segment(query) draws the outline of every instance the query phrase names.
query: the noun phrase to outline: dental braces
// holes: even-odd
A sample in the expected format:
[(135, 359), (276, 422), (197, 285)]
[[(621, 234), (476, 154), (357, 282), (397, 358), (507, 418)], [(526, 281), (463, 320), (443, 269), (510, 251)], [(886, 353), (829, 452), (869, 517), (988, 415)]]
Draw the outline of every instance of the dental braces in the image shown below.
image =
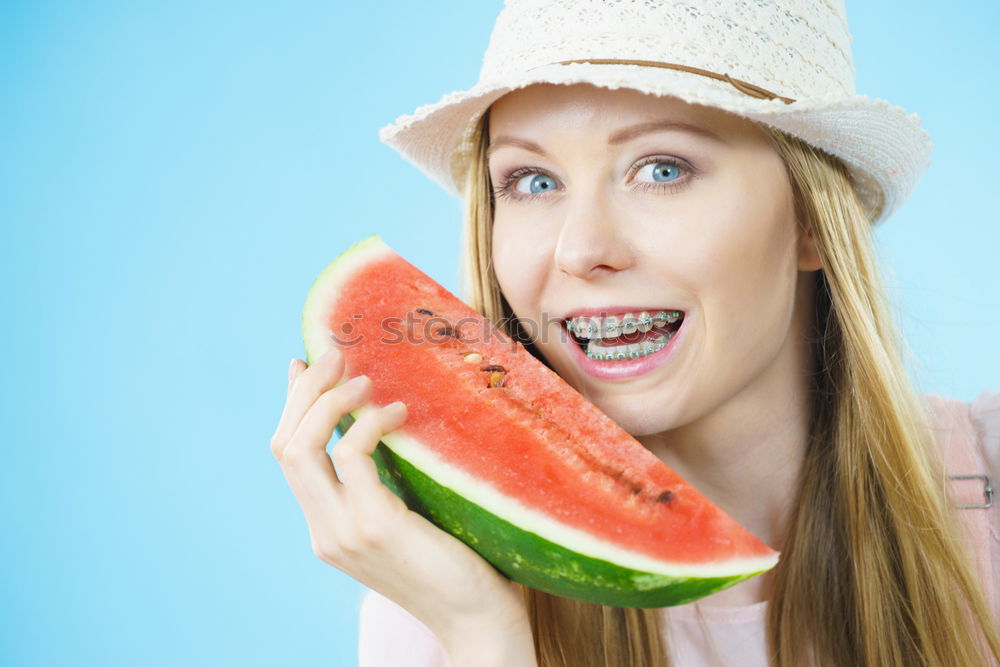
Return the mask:
[[(611, 333), (621, 330), (625, 333), (632, 333), (640, 326), (652, 325), (656, 323), (662, 324), (675, 322), (680, 316), (680, 311), (671, 311), (670, 313), (664, 312), (659, 313), (656, 317), (648, 317), (637, 320), (630, 320), (626, 322), (608, 324), (604, 327), (604, 331)], [(601, 328), (589, 323), (585, 329), (586, 333), (591, 334), (595, 334), (599, 332)], [(584, 329), (578, 329), (573, 326), (572, 322), (567, 322), (566, 327), (569, 332), (583, 333)]]

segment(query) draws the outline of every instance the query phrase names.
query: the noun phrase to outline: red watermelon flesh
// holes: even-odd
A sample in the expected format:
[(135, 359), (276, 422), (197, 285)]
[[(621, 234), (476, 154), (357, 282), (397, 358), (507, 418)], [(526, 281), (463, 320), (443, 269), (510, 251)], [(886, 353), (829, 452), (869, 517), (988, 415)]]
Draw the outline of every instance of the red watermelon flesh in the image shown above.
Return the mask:
[(346, 356), (346, 376), (368, 375), (375, 383), (370, 404), (381, 406), (400, 399), (409, 406), (405, 426), (384, 438), (377, 460), (384, 480), (413, 507), (465, 541), (512, 578), (557, 594), (622, 606), (664, 606), (703, 596), (771, 568), (778, 555), (717, 507), (543, 364), (461, 301), (386, 246), (374, 236), (343, 254), (315, 281), (302, 318), (308, 358), (311, 362), (337, 339)]

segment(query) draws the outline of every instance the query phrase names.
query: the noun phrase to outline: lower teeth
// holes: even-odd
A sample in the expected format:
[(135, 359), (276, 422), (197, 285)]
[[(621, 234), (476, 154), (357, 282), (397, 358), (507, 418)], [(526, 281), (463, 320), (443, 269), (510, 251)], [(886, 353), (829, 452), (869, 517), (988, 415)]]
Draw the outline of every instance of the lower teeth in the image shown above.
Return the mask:
[(653, 339), (644, 341), (642, 343), (604, 347), (599, 344), (597, 338), (589, 341), (586, 350), (586, 356), (591, 359), (604, 361), (617, 360), (626, 360), (640, 358), (654, 353), (662, 349), (673, 338), (673, 332), (664, 335), (660, 335)]

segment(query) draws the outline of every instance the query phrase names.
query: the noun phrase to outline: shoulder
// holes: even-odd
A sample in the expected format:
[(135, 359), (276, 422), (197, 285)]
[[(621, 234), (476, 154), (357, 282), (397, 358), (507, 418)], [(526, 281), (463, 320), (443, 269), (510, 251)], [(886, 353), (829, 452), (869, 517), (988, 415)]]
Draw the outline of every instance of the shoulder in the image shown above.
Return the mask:
[(445, 653), (433, 633), (407, 611), (389, 599), (374, 591), (368, 590), (362, 599), (359, 616), (359, 667), (395, 667), (402, 665), (417, 667), (447, 667), (449, 663)]
[(959, 516), (967, 531), (966, 538), (975, 560), (986, 598), (994, 612), (1000, 619), (1000, 504), (992, 487), (1000, 478), (1000, 392), (989, 390), (983, 392), (974, 400), (968, 403), (936, 396), (927, 397), (932, 426), (941, 448), (948, 474), (951, 475), (951, 491)]
[(970, 404), (970, 417), (972, 421), (988, 465), (995, 479), (1000, 475), (1000, 391), (988, 390), (981, 393), (979, 397)]
[[(935, 395), (925, 396), (931, 421), (930, 426), (935, 432), (950, 471), (954, 474), (959, 473), (955, 466), (982, 468), (985, 464), (984, 472), (996, 478), (1000, 470), (1000, 391), (986, 390), (970, 403)], [(969, 456), (982, 459), (982, 463), (978, 465), (969, 460)]]

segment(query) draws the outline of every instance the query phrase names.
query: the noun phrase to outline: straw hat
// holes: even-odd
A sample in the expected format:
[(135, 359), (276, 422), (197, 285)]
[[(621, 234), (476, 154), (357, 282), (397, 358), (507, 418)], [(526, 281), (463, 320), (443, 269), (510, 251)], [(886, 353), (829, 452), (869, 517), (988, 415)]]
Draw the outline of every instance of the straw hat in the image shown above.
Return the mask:
[(856, 94), (849, 34), (842, 0), (507, 0), (496, 22), (477, 82), (470, 90), (450, 93), (434, 104), (425, 105), (381, 130), (379, 137), (452, 193), (459, 194), (472, 149), (469, 138), (476, 122), (494, 101), (512, 90), (543, 82), (558, 84), (588, 83), (607, 88), (628, 88), (722, 109), (783, 131), (841, 158), (849, 168), (862, 202), (876, 222), (885, 219), (905, 200), (930, 162), (931, 144), (917, 117), (885, 101)]

